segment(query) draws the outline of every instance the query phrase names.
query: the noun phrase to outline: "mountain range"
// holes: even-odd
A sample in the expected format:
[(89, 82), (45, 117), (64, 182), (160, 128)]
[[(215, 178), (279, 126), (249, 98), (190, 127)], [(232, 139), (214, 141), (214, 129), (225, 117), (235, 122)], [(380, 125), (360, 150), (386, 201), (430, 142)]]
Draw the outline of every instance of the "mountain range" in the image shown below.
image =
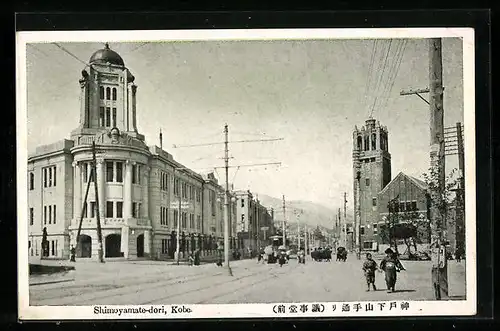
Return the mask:
[[(339, 206), (330, 208), (320, 204), (308, 201), (298, 200), (293, 200), (291, 201), (285, 201), (285, 209), (286, 217), (290, 231), (294, 231), (297, 226), (297, 218), (299, 218), (299, 223), (301, 227), (305, 225), (309, 228), (315, 228), (318, 226), (323, 230), (327, 230), (332, 231), (335, 226), (335, 222), (338, 216), (338, 210)], [(260, 204), (268, 208), (274, 208), (274, 218), (276, 225), (281, 225), (283, 218), (283, 200), (281, 199), (262, 194), (258, 194)], [(352, 222), (353, 218), (352, 210), (347, 209), (347, 222)], [(343, 220), (343, 210), (341, 207), (342, 218)]]

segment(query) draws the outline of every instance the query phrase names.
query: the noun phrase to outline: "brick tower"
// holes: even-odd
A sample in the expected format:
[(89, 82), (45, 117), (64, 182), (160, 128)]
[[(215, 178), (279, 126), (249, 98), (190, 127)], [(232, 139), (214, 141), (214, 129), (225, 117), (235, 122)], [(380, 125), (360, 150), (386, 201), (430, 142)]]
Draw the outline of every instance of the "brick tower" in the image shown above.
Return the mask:
[(354, 235), (356, 244), (360, 246), (362, 250), (367, 250), (376, 249), (376, 243), (380, 242), (378, 236), (378, 227), (377, 194), (391, 181), (391, 156), (388, 149), (388, 134), (387, 127), (381, 126), (379, 122), (372, 118), (368, 118), (361, 129), (355, 128), (353, 134), (353, 159), (354, 217), (356, 225)]

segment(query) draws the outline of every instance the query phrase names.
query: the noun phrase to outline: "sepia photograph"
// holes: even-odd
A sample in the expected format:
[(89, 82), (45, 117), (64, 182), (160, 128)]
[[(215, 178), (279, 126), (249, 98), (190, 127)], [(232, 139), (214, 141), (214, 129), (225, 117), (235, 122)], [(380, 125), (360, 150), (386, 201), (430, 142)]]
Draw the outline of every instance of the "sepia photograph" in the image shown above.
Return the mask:
[(19, 315), (21, 319), (199, 318), (248, 317), (474, 315), (476, 307), (474, 44), (473, 29), (362, 29), (161, 31), (21, 32), (17, 34)]

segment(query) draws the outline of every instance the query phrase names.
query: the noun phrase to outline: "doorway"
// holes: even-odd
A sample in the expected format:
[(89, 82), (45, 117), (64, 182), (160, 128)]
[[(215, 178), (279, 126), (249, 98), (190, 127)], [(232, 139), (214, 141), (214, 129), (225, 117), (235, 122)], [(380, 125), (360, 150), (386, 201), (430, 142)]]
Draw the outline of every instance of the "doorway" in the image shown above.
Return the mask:
[(137, 237), (137, 257), (144, 257), (144, 234), (142, 234)]
[(121, 235), (117, 234), (111, 234), (105, 237), (105, 257), (120, 257), (121, 255)]
[(79, 241), (76, 253), (76, 257), (83, 258), (90, 258), (92, 255), (92, 240), (90, 236), (86, 235), (80, 235)]

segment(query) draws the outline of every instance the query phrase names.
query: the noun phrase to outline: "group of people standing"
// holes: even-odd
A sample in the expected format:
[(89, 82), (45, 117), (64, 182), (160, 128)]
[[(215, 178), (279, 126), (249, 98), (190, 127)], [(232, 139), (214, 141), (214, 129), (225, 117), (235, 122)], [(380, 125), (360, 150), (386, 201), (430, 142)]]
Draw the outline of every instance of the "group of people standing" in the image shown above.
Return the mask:
[(370, 291), (370, 287), (373, 287), (373, 290), (376, 291), (375, 280), (375, 272), (378, 270), (385, 273), (385, 280), (387, 288), (387, 292), (390, 293), (394, 292), (397, 279), (397, 273), (405, 269), (399, 260), (396, 253), (390, 248), (385, 251), (386, 255), (382, 260), (378, 266), (376, 261), (372, 257), (371, 253), (366, 253), (366, 260), (364, 261), (362, 269), (363, 269), (366, 280), (367, 286), (367, 291)]

